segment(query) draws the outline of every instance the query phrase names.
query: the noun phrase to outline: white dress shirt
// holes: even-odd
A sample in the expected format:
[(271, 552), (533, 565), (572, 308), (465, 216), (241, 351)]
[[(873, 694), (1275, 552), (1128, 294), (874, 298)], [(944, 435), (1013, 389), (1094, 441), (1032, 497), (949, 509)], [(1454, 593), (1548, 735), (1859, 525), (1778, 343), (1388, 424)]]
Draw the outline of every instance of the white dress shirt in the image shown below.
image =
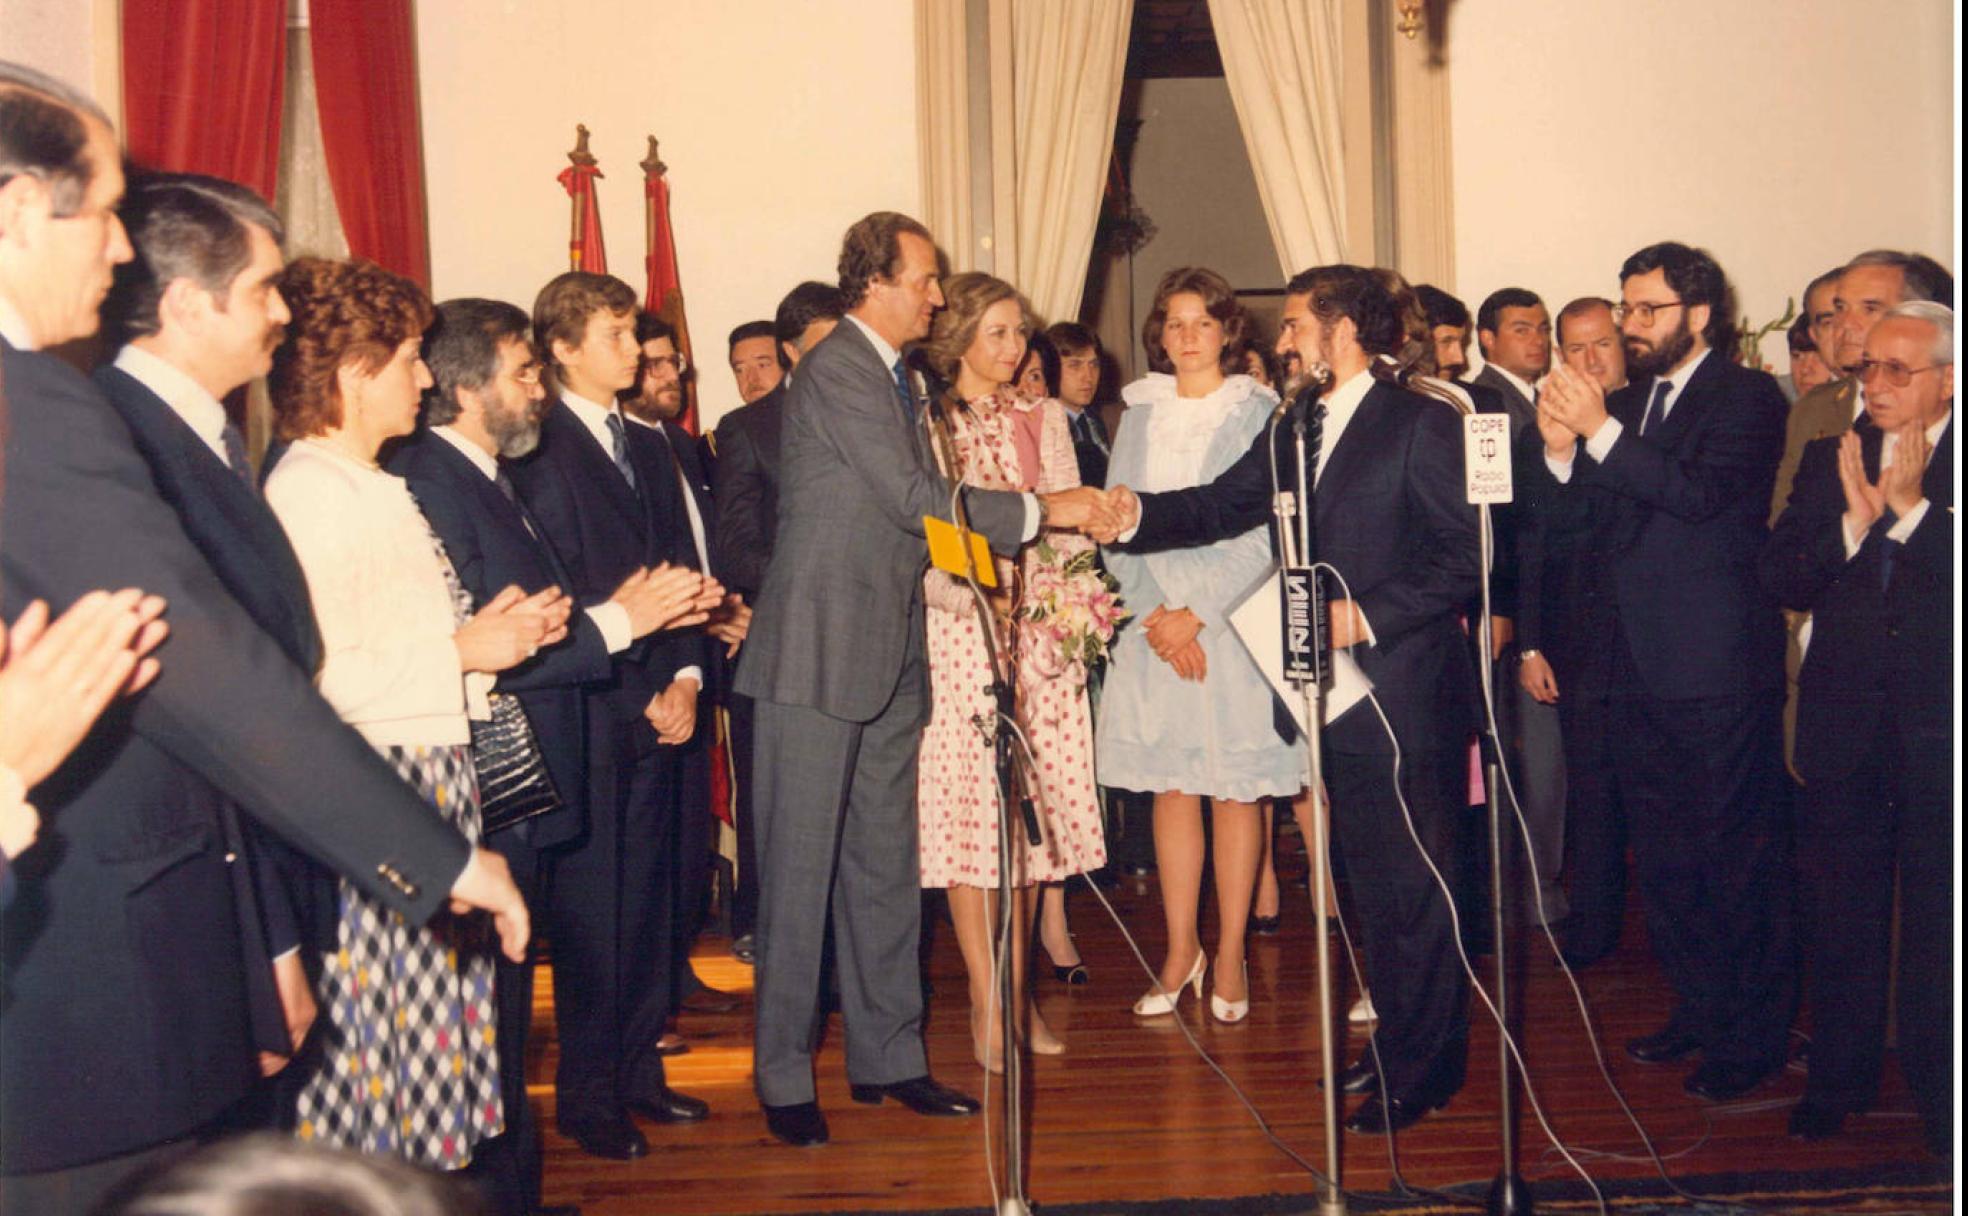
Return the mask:
[(492, 673), (463, 673), (454, 639), (458, 626), (449, 586), (432, 533), (403, 480), (375, 466), (365, 464), (314, 438), (290, 444), (266, 481), (266, 500), (285, 530), (305, 575), (324, 650), (316, 687), (341, 717), (377, 746), (444, 746), (470, 743), (467, 717), (488, 718)]
[(16, 349), (25, 352), (37, 351), (38, 346), (24, 319), (4, 295), (0, 295), (0, 338)]
[(699, 559), (699, 570), (712, 574), (705, 529), (695, 493), (685, 477), (680, 459), (676, 456), (669, 434), (662, 426), (648, 421), (632, 413), (625, 413), (626, 417), (636, 425), (652, 431), (670, 454), (692, 532), (694, 547)]
[[(1663, 400), (1657, 425), (1664, 425), (1682, 392), (1695, 371), (1713, 352), (1706, 350), (1661, 379), (1670, 385), (1669, 391)], [(1596, 462), (1603, 463), (1616, 442), (1624, 433), (1623, 423), (1609, 415), (1596, 433), (1586, 441), (1586, 451)], [(1570, 458), (1559, 460), (1551, 456), (1547, 450), (1545, 457), (1547, 467), (1560, 484), (1569, 483), (1574, 461)], [(1648, 404), (1643, 410), (1643, 424), (1646, 409), (1651, 409), (1652, 396), (1657, 387), (1658, 381), (1649, 385)]]
[(134, 345), (125, 345), (117, 354), (113, 366), (131, 376), (170, 407), (220, 460), (229, 464), (223, 438), (228, 419), (222, 404), (187, 374), (166, 360)]
[[(610, 415), (623, 419), (633, 419), (615, 402), (604, 406), (562, 387), (562, 400), (574, 415), (594, 437), (604, 452), (613, 458), (614, 444), (613, 434), (607, 424)], [(616, 643), (629, 628), (625, 609), (621, 611), (619, 632), (611, 632), (616, 626), (603, 626), (603, 635), (611, 654), (625, 648), (633, 638)], [(695, 680), (701, 688), (704, 682), (701, 667), (693, 665), (679, 669), (673, 678)], [(627, 432), (625, 424), (624, 432), (625, 442)]]
[[(585, 614), (598, 630), (609, 653), (614, 654), (626, 649), (634, 640), (626, 609), (612, 600), (585, 609)], [(468, 459), (489, 480), (496, 482), (500, 471), (496, 459), (477, 444), (449, 425), (431, 426), (431, 433), (449, 443)], [(545, 537), (534, 537), (545, 545)], [(532, 533), (532, 524), (528, 522), (528, 530)]]

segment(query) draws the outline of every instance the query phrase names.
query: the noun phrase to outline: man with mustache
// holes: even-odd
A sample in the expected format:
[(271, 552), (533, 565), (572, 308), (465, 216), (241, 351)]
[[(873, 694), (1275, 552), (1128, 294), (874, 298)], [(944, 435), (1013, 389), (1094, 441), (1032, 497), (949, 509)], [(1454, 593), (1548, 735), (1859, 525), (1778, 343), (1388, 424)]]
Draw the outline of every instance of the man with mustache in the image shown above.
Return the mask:
[(1610, 652), (1611, 728), (1619, 792), (1631, 826), (1637, 883), (1648, 905), (1649, 937), (1678, 998), (1665, 1027), (1627, 1043), (1629, 1056), (1662, 1064), (1700, 1052), (1703, 1061), (1683, 1082), (1688, 1093), (1716, 1102), (1739, 1097), (1783, 1065), (1794, 978), (1785, 917), (1786, 873), (1780, 776), (1782, 620), (1755, 575), (1788, 406), (1772, 376), (1734, 364), (1726, 353), (1733, 334), (1723, 271), (1706, 252), (1670, 241), (1639, 250), (1622, 265), (1620, 319), (1632, 383), (1609, 396), (1598, 381), (1561, 364), (1547, 379), (1537, 405), (1545, 465), (1555, 484), (1545, 503), (1547, 526), (1586, 527), (1589, 556), (1603, 562), (1609, 622), (1590, 644)]
[[(501, 462), (526, 456), (536, 448), (548, 403), (526, 313), (505, 302), (470, 298), (445, 301), (423, 345), (434, 383), (426, 395), (423, 426), (390, 456), (388, 468), (406, 480), (466, 589), (481, 604), (513, 584), (529, 594), (572, 581), (513, 488)], [(668, 567), (630, 573), (611, 597), (570, 619), (568, 638), (500, 677), (495, 690), (518, 696), (562, 804), (557, 809), (488, 833), (487, 844), (506, 858), (530, 905), (544, 906), (558, 860), (582, 849), (590, 806), (584, 685), (608, 679), (615, 657), (648, 633), (701, 619), (701, 578), (695, 571)], [(533, 964), (501, 961), (496, 979), (497, 1033), (507, 1132), (481, 1148), (470, 1169), (501, 1216), (534, 1212), (540, 1196), (537, 1129), (525, 1088), (525, 1052), (532, 1008)], [(562, 969), (563, 986), (579, 983), (578, 975)]]

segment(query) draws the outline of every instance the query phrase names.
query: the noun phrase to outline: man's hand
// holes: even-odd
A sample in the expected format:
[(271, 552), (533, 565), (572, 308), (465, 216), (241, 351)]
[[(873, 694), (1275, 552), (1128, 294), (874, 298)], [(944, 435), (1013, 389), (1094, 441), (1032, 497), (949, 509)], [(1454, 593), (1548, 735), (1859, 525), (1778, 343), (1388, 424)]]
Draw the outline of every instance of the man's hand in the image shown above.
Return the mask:
[(1335, 649), (1349, 648), (1367, 640), (1366, 621), (1356, 602), (1349, 599), (1331, 600), (1328, 607), (1330, 646)]
[(51, 624), (45, 602), (31, 602), (9, 631), (0, 623), (0, 760), (30, 789), (51, 773), (88, 732), (113, 698), (140, 690), (158, 675), (158, 660), (149, 656), (168, 634), (162, 599), (128, 588), (114, 593), (99, 591), (87, 593)]
[(1131, 489), (1125, 486), (1117, 486), (1107, 492), (1107, 513), (1089, 529), (1089, 534), (1097, 543), (1112, 544), (1123, 534), (1136, 526), (1140, 517), (1140, 504), (1138, 498)]
[[(1603, 389), (1595, 379), (1581, 374), (1561, 362), (1544, 379), (1539, 393), (1537, 407), (1540, 418), (1547, 415), (1579, 438), (1590, 440), (1607, 420)], [(1569, 458), (1552, 449), (1551, 437), (1540, 425), (1540, 432), (1546, 441), (1547, 451), (1556, 459)]]
[(1864, 471), (1862, 450), (1857, 432), (1848, 429), (1839, 439), (1838, 470), (1847, 508), (1843, 520), (1849, 535), (1862, 542), (1867, 532), (1883, 514), (1886, 507), (1885, 493), (1879, 487), (1868, 480)]
[(1890, 460), (1882, 469), (1878, 489), (1886, 507), (1898, 518), (1903, 518), (1912, 512), (1924, 498), (1922, 483), (1931, 450), (1923, 425), (1916, 420), (1904, 424), (1898, 432), (1898, 440)]
[(530, 935), (530, 915), (504, 857), (481, 846), (475, 849), (450, 891), (452, 911), (461, 915), (476, 909), (491, 912), (504, 955), (515, 964), (524, 964)]
[(1105, 492), (1095, 487), (1079, 486), (1073, 488), (1039, 496), (1046, 507), (1046, 523), (1048, 527), (1067, 530), (1085, 531), (1107, 511)]
[(696, 679), (682, 678), (674, 681), (651, 701), (645, 710), (645, 716), (657, 733), (661, 744), (680, 745), (688, 741), (694, 732), (696, 719), (699, 684)]
[(753, 611), (737, 593), (728, 593), (710, 617), (705, 630), (711, 637), (726, 644), (726, 657), (730, 658), (735, 655), (748, 634)]
[(298, 950), (288, 952), (272, 962), (275, 985), (285, 1017), (293, 1050), (285, 1056), (265, 1051), (259, 1053), (262, 1076), (273, 1076), (283, 1068), (300, 1049), (318, 1013), (318, 1008)]
[(1545, 704), (1556, 704), (1559, 694), (1554, 671), (1542, 654), (1533, 652), (1523, 655), (1520, 659), (1518, 678), (1521, 686), (1536, 700)]
[(628, 615), (631, 635), (637, 639), (661, 629), (687, 627), (705, 622), (721, 596), (706, 590), (704, 578), (697, 571), (665, 563), (653, 569), (639, 569), (631, 573), (610, 597), (611, 602), (621, 605)]

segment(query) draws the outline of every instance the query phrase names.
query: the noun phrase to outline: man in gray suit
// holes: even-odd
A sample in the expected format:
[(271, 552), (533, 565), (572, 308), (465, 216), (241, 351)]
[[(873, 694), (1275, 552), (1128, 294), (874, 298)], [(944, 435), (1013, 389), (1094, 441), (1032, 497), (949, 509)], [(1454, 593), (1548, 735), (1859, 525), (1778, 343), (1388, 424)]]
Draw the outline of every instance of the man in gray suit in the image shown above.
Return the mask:
[[(950, 491), (931, 458), (921, 399), (898, 350), (925, 335), (941, 299), (934, 242), (921, 223), (897, 213), (878, 211), (848, 229), (838, 263), (846, 319), (802, 361), (785, 402), (778, 536), (736, 678), (736, 690), (757, 700), (754, 773), (761, 883), (757, 968), (756, 1086), (772, 1133), (791, 1145), (821, 1145), (829, 1134), (815, 1099), (812, 1057), (825, 918), (831, 905), (852, 1098), (867, 1105), (893, 1097), (922, 1115), (974, 1114), (976, 1102), (930, 1078), (921, 1033), (923, 1010), (918, 960), (920, 906), (915, 789), (918, 737), (929, 713), (921, 587), (926, 560), (924, 516), (950, 517)], [(966, 490), (970, 526), (1008, 554), (1046, 525), (1078, 527), (1095, 507), (1098, 491), (1048, 496)]]

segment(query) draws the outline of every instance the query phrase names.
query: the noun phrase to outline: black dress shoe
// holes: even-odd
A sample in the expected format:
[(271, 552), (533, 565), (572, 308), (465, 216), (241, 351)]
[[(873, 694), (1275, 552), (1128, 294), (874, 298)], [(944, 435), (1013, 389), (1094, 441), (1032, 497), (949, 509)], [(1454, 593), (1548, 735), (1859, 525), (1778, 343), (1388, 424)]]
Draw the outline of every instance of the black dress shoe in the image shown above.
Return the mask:
[(732, 956), (742, 963), (749, 965), (754, 965), (756, 961), (756, 939), (754, 934), (748, 932), (737, 937), (732, 943), (731, 950)]
[(1368, 1097), (1343, 1124), (1349, 1132), (1366, 1135), (1386, 1135), (1406, 1129), (1419, 1121), (1429, 1112), (1447, 1104), (1448, 1097), (1426, 1094), (1410, 1098), (1393, 1098), (1383, 1103), (1378, 1093)]
[(893, 1098), (918, 1114), (932, 1116), (964, 1116), (977, 1113), (980, 1107), (976, 1100), (941, 1084), (926, 1074), (915, 1078), (883, 1085), (850, 1085), (850, 1095), (853, 1101), (867, 1105), (880, 1105), (885, 1098)]
[[(1339, 1075), (1339, 1086), (1342, 1093), (1354, 1096), (1370, 1093), (1377, 1087), (1378, 1071), (1370, 1051), (1363, 1053), (1350, 1065), (1343, 1069)], [(1318, 1084), (1323, 1088), (1324, 1082), (1323, 1077)]]
[(1715, 1102), (1726, 1102), (1745, 1095), (1762, 1083), (1775, 1070), (1770, 1066), (1706, 1062), (1690, 1072), (1683, 1082), (1684, 1091), (1696, 1097)]
[(561, 1116), (556, 1123), (561, 1134), (574, 1142), (587, 1155), (610, 1160), (633, 1160), (648, 1155), (649, 1146), (641, 1131), (624, 1116)]
[(1668, 1063), (1682, 1059), (1699, 1049), (1700, 1041), (1692, 1034), (1671, 1025), (1658, 1032), (1630, 1040), (1625, 1046), (1626, 1053), (1633, 1059), (1642, 1063)]
[(794, 1147), (809, 1147), (827, 1144), (829, 1137), (828, 1126), (816, 1102), (805, 1102), (790, 1105), (776, 1106), (768, 1104), (763, 1105), (768, 1129), (775, 1138)]
[(660, 1123), (692, 1123), (704, 1121), (710, 1113), (709, 1105), (702, 1100), (665, 1087), (654, 1095), (631, 1100), (628, 1104), (631, 1110), (645, 1115)]
[(1250, 919), (1249, 925), (1252, 933), (1263, 936), (1275, 936), (1280, 932), (1281, 916), (1276, 914), (1267, 916), (1253, 915)]
[(676, 1034), (666, 1034), (658, 1040), (653, 1049), (656, 1055), (663, 1058), (669, 1058), (690, 1053), (691, 1047), (687, 1040)]
[(1841, 1131), (1845, 1120), (1850, 1111), (1846, 1107), (1812, 1100), (1807, 1095), (1790, 1113), (1787, 1132), (1791, 1138), (1806, 1141), (1822, 1141), (1833, 1137)]

